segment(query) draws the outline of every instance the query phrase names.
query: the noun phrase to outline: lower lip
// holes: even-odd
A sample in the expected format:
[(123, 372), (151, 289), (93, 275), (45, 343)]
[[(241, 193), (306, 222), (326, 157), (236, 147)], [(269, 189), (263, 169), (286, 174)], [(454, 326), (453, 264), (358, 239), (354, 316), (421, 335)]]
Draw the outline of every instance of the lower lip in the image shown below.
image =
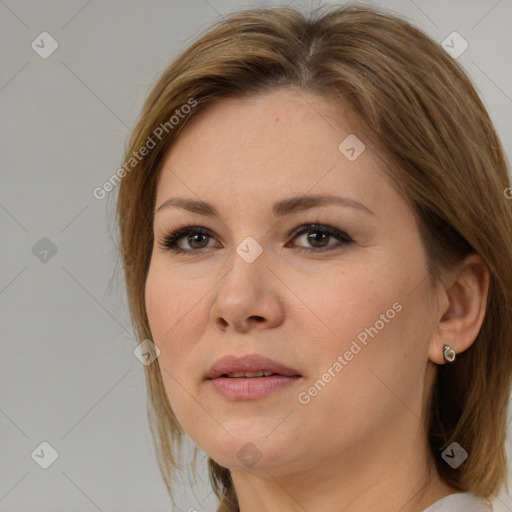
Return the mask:
[(220, 377), (208, 380), (216, 391), (225, 398), (236, 400), (246, 400), (262, 398), (269, 395), (273, 392), (289, 387), (302, 378), (278, 375), (274, 375), (266, 377), (240, 377), (236, 378)]

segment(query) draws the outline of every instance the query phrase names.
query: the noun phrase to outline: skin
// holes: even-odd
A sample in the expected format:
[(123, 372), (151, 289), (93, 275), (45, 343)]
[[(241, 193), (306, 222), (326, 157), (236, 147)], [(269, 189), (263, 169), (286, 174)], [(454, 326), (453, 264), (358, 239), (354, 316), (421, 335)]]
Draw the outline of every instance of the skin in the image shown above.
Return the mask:
[[(221, 217), (208, 217), (173, 206), (156, 211), (154, 222), (155, 241), (146, 286), (146, 306), (154, 342), (161, 352), (158, 360), (169, 401), (183, 429), (213, 460), (230, 469), (242, 512), (285, 510), (355, 512), (368, 510), (418, 512), (455, 490), (444, 484), (434, 470), (421, 419), (437, 364), (443, 364), (443, 344), (448, 344), (460, 353), (473, 343), (484, 317), (489, 274), (478, 255), (472, 255), (445, 276), (444, 283), (434, 290), (428, 284), (424, 250), (412, 210), (390, 185), (371, 143), (355, 161), (349, 161), (337, 147), (352, 132), (365, 142), (365, 135), (351, 126), (338, 102), (286, 88), (257, 96), (219, 100), (189, 123), (167, 155), (157, 187), (156, 208), (170, 197), (198, 199), (213, 203)], [(203, 377), (213, 363), (226, 354), (262, 354), (298, 370), (303, 378), (294, 385), (257, 400), (229, 400), (217, 394)], [(297, 394), (308, 390), (349, 349), (359, 333), (372, 326), (397, 302), (403, 307), (306, 405), (299, 402)], [(329, 193), (361, 201), (374, 214), (336, 205), (316, 207), (281, 218), (272, 217), (272, 204), (295, 195)], [(213, 232), (213, 237), (189, 242), (184, 236), (179, 246), (195, 253), (187, 255), (175, 254), (158, 243), (180, 223), (203, 226)], [(336, 228), (349, 235), (354, 243), (343, 245), (332, 235), (325, 243), (336, 249), (322, 253), (307, 235), (317, 233), (314, 228), (293, 238), (293, 228), (315, 222)], [(235, 249), (248, 235), (254, 238), (264, 251), (250, 264)], [(247, 443), (255, 444), (260, 459), (251, 467), (236, 456)]]

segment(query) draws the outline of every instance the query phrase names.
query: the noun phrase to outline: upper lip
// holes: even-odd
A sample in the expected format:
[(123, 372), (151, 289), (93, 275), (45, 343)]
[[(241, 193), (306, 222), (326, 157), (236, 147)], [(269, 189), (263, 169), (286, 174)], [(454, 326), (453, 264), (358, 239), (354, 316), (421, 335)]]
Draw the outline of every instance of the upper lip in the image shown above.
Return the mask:
[(257, 354), (252, 354), (239, 357), (232, 355), (225, 356), (215, 362), (206, 375), (206, 379), (213, 379), (221, 376), (224, 374), (250, 372), (257, 372), (261, 371), (270, 372), (286, 376), (301, 376), (297, 370), (288, 367), (283, 364), (261, 355)]

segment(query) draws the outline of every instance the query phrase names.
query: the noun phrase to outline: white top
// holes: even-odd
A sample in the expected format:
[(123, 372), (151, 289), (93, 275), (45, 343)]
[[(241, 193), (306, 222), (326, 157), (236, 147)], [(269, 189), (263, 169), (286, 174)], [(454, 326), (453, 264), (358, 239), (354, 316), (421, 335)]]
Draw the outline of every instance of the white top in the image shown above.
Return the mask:
[(477, 497), (471, 493), (454, 493), (456, 494), (451, 494), (437, 501), (422, 512), (492, 512), (493, 510), (492, 504), (487, 500)]

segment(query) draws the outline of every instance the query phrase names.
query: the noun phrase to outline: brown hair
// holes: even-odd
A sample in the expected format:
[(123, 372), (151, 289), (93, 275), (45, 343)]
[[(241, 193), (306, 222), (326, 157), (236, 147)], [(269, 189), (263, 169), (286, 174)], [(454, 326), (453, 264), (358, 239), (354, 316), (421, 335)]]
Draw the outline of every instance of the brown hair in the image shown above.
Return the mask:
[[(436, 284), (443, 269), (449, 268), (471, 252), (479, 253), (489, 268), (490, 277), (486, 316), (474, 344), (459, 356), (455, 365), (438, 367), (425, 420), (426, 432), (439, 474), (451, 487), (487, 498), (501, 489), (507, 472), (504, 448), (508, 400), (512, 366), (512, 204), (504, 196), (504, 190), (510, 186), (506, 156), (488, 114), (462, 67), (437, 43), (395, 14), (379, 9), (352, 4), (339, 7), (321, 8), (308, 15), (291, 8), (257, 9), (239, 12), (224, 18), (192, 44), (165, 70), (149, 94), (126, 151), (125, 166), (159, 126), (167, 126), (160, 141), (124, 176), (119, 187), (117, 215), (120, 232), (120, 247), (132, 320), (139, 340), (152, 338), (145, 307), (144, 290), (153, 244), (152, 224), (157, 180), (165, 154), (189, 120), (215, 101), (227, 96), (259, 94), (283, 86), (338, 99), (349, 107), (367, 140), (373, 141), (387, 164), (386, 172), (416, 214), (427, 257), (430, 282)], [(176, 456), (183, 432), (169, 404), (157, 360), (145, 369), (150, 405), (148, 410), (159, 466), (172, 499), (171, 483), (179, 465)], [(238, 503), (229, 470), (208, 459), (211, 483), (221, 503), (217, 511), (237, 511)], [(443, 461), (440, 453), (454, 440), (469, 453), (469, 458), (455, 470)], [(170, 115), (193, 99), (195, 107), (175, 125), (169, 124)]]

